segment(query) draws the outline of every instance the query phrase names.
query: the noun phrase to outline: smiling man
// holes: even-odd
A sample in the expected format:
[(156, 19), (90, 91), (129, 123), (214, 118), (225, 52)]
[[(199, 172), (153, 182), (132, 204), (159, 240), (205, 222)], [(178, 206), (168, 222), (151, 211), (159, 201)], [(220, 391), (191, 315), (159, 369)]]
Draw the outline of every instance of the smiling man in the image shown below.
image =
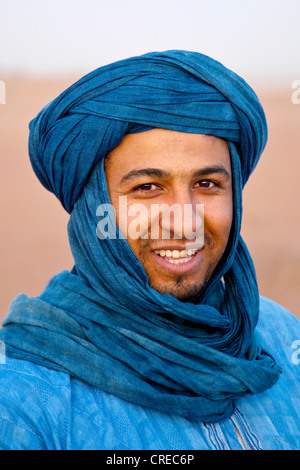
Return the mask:
[[(120, 145), (112, 151), (106, 161), (106, 173), (111, 203), (116, 209), (116, 221), (121, 230), (119, 207), (119, 197), (126, 196), (129, 212), (132, 205), (143, 204), (149, 216), (145, 221), (144, 233), (137, 239), (126, 232), (127, 241), (135, 254), (142, 264), (148, 276), (150, 286), (159, 292), (170, 294), (183, 301), (197, 301), (217, 265), (227, 246), (232, 220), (232, 192), (230, 154), (226, 142), (220, 138), (201, 134), (191, 134), (161, 129), (155, 129), (141, 133), (126, 136)], [(157, 219), (151, 216), (153, 205), (169, 208), (180, 208), (180, 218), (177, 222), (171, 211), (167, 212), (171, 220), (163, 217), (163, 212), (158, 215), (159, 239), (153, 239), (152, 233)], [(204, 230), (205, 243), (198, 249), (199, 237), (195, 236), (197, 220), (197, 205), (205, 205)], [(190, 206), (191, 218), (185, 217), (185, 213)], [(127, 218), (126, 227), (131, 223)]]
[(240, 235), (242, 216), (242, 190), (262, 154), (268, 136), (264, 112), (255, 93), (241, 78), (213, 59), (195, 52), (167, 51), (132, 58), (99, 68), (81, 79), (46, 106), (30, 124), (29, 152), (33, 169), (43, 185), (55, 194), (70, 215), (68, 233), (74, 260), (74, 268), (54, 276), (41, 294), (34, 299), (21, 294), (13, 301), (0, 333), (5, 359), (0, 365), (0, 449), (167, 449), (253, 449), (294, 450), (300, 447), (299, 365), (295, 364), (293, 348), (300, 338), (299, 321), (282, 307), (259, 296), (254, 267), (248, 250)]

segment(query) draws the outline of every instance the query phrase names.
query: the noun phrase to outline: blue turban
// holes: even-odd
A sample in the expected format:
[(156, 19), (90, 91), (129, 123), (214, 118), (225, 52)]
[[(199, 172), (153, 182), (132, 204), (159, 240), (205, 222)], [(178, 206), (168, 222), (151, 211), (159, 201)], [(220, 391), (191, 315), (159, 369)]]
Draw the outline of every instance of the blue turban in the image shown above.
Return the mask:
[(118, 62), (98, 69), (84, 77), (47, 105), (30, 124), (29, 154), (33, 168), (43, 185), (56, 195), (68, 212), (70, 212), (95, 166), (115, 147), (119, 144), (124, 134), (138, 131), (138, 123), (141, 129), (157, 127), (185, 132), (211, 134), (238, 144), (241, 163), (242, 180), (244, 185), (256, 164), (265, 146), (267, 137), (267, 128), (264, 113), (258, 100), (252, 89), (238, 76), (213, 59), (198, 53), (171, 51), (164, 53), (152, 53)]
[[(241, 78), (218, 62), (199, 53), (183, 51), (170, 51), (143, 55), (104, 66), (88, 74), (47, 105), (30, 124), (29, 154), (34, 171), (44, 186), (55, 194), (70, 215), (68, 232), (75, 263), (72, 272), (64, 271), (52, 278), (43, 293), (35, 299), (22, 294), (13, 301), (0, 333), (8, 355), (25, 359), (62, 371), (128, 401), (165, 412), (179, 414), (189, 419), (210, 422), (221, 420), (231, 415), (239, 398), (247, 393), (259, 393), (271, 387), (278, 379), (280, 372), (272, 357), (257, 344), (255, 332), (259, 311), (259, 296), (254, 267), (247, 248), (240, 235), (242, 211), (242, 190), (259, 159), (267, 141), (267, 127), (264, 112), (255, 93)], [(154, 128), (164, 128), (184, 132), (215, 135), (226, 140), (230, 151), (233, 179), (234, 217), (228, 247), (197, 304), (183, 303), (171, 295), (161, 294), (150, 287), (143, 267), (124, 238), (98, 240), (96, 233), (98, 205), (110, 202), (104, 168), (104, 157), (120, 143), (125, 134), (145, 131)]]

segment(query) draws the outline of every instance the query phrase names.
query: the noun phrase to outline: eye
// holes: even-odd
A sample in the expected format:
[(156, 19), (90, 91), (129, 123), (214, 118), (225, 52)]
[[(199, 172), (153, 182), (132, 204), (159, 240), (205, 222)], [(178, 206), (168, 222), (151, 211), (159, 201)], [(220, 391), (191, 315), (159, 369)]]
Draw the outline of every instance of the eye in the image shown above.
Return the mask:
[(207, 179), (203, 180), (201, 180), (196, 183), (194, 187), (198, 187), (206, 189), (211, 189), (215, 187), (216, 187), (220, 186), (215, 182), (211, 180)]
[(145, 183), (147, 184), (143, 184), (136, 187), (134, 189), (135, 192), (139, 191), (146, 192), (151, 192), (161, 188), (155, 184), (151, 183)]

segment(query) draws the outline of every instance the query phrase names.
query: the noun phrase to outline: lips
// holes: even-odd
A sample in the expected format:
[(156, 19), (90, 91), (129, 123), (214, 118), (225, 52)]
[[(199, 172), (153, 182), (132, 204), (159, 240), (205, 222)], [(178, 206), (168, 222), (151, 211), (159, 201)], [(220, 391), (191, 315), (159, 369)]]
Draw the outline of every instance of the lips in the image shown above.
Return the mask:
[(196, 269), (201, 257), (201, 254), (203, 250), (203, 246), (201, 249), (158, 249), (153, 251), (152, 253), (156, 262), (159, 264), (162, 269), (171, 273), (179, 274), (180, 273), (187, 273)]

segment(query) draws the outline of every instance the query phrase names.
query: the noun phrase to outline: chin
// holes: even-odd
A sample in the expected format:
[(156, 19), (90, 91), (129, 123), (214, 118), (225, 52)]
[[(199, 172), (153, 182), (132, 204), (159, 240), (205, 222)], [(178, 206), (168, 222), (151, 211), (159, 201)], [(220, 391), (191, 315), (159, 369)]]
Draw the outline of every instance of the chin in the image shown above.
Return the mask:
[(207, 283), (206, 282), (198, 283), (192, 283), (188, 281), (181, 276), (177, 276), (179, 277), (173, 282), (169, 284), (167, 283), (161, 283), (153, 282), (149, 279), (149, 285), (158, 292), (162, 294), (166, 294), (174, 296), (177, 299), (182, 302), (189, 302), (194, 303), (198, 301), (202, 294), (204, 290)]

